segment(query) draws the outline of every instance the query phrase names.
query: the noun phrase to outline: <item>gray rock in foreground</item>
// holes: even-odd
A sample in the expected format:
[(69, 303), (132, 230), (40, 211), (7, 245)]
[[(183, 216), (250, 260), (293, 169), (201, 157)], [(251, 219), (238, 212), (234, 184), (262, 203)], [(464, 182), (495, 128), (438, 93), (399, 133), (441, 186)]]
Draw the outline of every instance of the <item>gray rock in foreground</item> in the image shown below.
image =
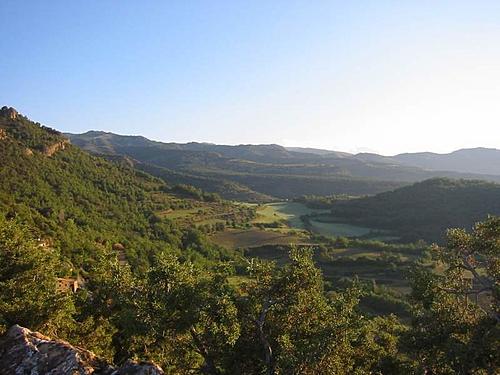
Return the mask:
[(160, 367), (150, 363), (138, 363), (129, 361), (119, 368), (110, 365), (87, 350), (73, 346), (61, 340), (53, 340), (37, 332), (33, 332), (28, 329), (15, 325), (0, 339), (0, 375), (34, 374), (67, 375), (77, 374), (82, 375), (90, 374), (99, 375), (160, 375), (165, 374)]

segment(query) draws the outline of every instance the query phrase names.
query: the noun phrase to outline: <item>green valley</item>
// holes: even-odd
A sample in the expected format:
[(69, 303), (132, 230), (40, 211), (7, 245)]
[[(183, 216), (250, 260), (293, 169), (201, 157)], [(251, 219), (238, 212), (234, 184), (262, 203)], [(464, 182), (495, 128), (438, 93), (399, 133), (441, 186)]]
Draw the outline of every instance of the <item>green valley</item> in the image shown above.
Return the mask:
[(458, 1), (65, 1), (3, 0), (0, 9), (0, 375), (500, 375), (500, 0)]
[[(252, 374), (254, 366), (264, 372), (271, 365), (262, 358), (254, 322), (272, 305), (266, 324), (274, 328), (263, 331), (279, 354), (273, 361), (284, 370), (297, 365), (282, 356), (288, 349), (282, 338), (291, 334), (304, 335), (314, 320), (314, 336), (327, 349), (331, 335), (353, 335), (343, 344), (346, 351), (362, 349), (359, 361), (371, 352), (372, 364), (356, 365), (342, 361), (356, 359), (356, 355), (328, 356), (348, 373), (355, 368), (366, 374), (381, 368), (384, 374), (420, 368), (418, 351), (405, 331), (417, 336), (428, 326), (416, 325), (415, 309), (433, 315), (420, 305), (418, 291), (430, 276), (445, 283), (448, 270), (440, 264), (450, 258), (436, 258), (435, 251), (446, 251), (440, 247), (430, 248), (428, 242), (435, 240), (443, 244), (446, 227), (471, 227), (475, 221), (486, 220), (474, 228), (478, 241), (491, 237), (486, 254), (480, 242), (468, 241), (469, 235), (456, 230), (448, 233), (448, 246), (463, 240), (465, 246), (479, 246), (480, 259), (495, 259), (498, 218), (486, 216), (500, 214), (499, 184), (475, 180), (432, 179), (409, 185), (403, 181), (383, 183), (355, 177), (317, 177), (314, 165), (280, 163), (291, 156), (279, 148), (244, 147), (248, 162), (225, 159), (222, 165), (238, 165), (238, 173), (213, 169), (221, 157), (211, 154), (204, 170), (192, 166), (179, 171), (133, 159), (129, 154), (90, 154), (69, 142), (60, 132), (36, 123), (4, 106), (0, 116), (0, 287), (0, 332), (16, 322), (86, 346), (117, 364), (131, 357), (156, 361), (174, 373), (239, 373)], [(161, 153), (158, 157), (170, 168), (208, 155), (175, 150), (180, 154)], [(404, 351), (395, 345), (373, 351), (372, 342), (360, 343), (362, 337), (382, 332), (392, 343), (400, 342), (408, 347)], [(323, 362), (316, 362), (314, 350), (304, 341), (311, 374), (326, 371)], [(138, 139), (145, 144), (140, 152), (151, 157), (158, 151), (146, 141)], [(79, 285), (71, 294), (59, 285), (62, 279)], [(290, 327), (281, 324), (302, 310), (305, 321), (299, 315)], [(477, 324), (492, 325), (486, 314)], [(264, 162), (271, 152), (277, 160), (271, 164)], [(41, 280), (35, 288), (29, 280)], [(236, 150), (221, 148), (221, 152), (230, 153)], [(491, 272), (480, 266), (481, 274)], [(338, 328), (339, 319), (346, 322)], [(473, 335), (478, 325), (467, 334)]]

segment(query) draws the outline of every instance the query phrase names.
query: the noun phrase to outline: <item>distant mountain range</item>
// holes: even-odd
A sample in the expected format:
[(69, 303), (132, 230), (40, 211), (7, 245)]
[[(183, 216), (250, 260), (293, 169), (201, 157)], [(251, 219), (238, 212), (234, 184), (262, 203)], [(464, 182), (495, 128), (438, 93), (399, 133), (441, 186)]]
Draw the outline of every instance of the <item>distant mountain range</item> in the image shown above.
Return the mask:
[(126, 157), (128, 163), (173, 183), (188, 183), (208, 191), (216, 192), (227, 198), (254, 201), (291, 198), (301, 195), (319, 195), (340, 194), (363, 195), (379, 193), (430, 178), (439, 177), (500, 181), (500, 149), (466, 149), (447, 154), (418, 153), (414, 154), (402, 154), (391, 157), (366, 153), (356, 154), (309, 148), (285, 147), (278, 145), (241, 145), (233, 146), (204, 143), (166, 143), (153, 141), (141, 136), (127, 136), (99, 131), (90, 131), (82, 134), (66, 134), (73, 144), (93, 153), (115, 157)]
[(471, 149), (462, 149), (446, 154), (439, 154), (426, 152), (422, 153), (408, 153), (395, 156), (396, 160), (403, 164), (417, 166), (423, 168), (435, 170), (447, 170), (468, 173), (478, 173), (485, 174), (500, 175), (500, 150), (487, 148), (475, 148)]
[(404, 153), (392, 156), (384, 156), (372, 153), (362, 153), (354, 154), (320, 149), (293, 147), (286, 147), (287, 150), (324, 156), (330, 156), (334, 155), (341, 158), (355, 158), (367, 162), (394, 164), (417, 167), (429, 170), (440, 171), (453, 171), (463, 173), (483, 174), (492, 175), (500, 175), (500, 150), (492, 148), (476, 148), (462, 149), (449, 153), (441, 154), (429, 152), (408, 153)]

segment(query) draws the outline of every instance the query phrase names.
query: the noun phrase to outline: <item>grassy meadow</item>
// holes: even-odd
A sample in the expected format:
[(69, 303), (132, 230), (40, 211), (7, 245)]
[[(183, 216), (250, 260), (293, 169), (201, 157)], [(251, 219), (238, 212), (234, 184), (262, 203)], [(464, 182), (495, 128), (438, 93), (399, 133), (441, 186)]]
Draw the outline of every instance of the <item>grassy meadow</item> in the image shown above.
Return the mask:
[(277, 221), (284, 221), (291, 227), (301, 229), (305, 229), (304, 224), (300, 218), (303, 215), (317, 214), (330, 212), (328, 210), (320, 209), (311, 209), (301, 203), (295, 202), (284, 201), (282, 202), (278, 202), (260, 205), (256, 209), (257, 216), (253, 221), (253, 223), (271, 223)]
[[(247, 223), (249, 225), (236, 228), (228, 228), (222, 232), (215, 233), (211, 238), (217, 244), (232, 249), (264, 246), (269, 245), (282, 245), (312, 243), (308, 239), (310, 235), (306, 229), (307, 225), (300, 217), (307, 215), (310, 217), (309, 222), (309, 230), (314, 233), (329, 237), (356, 237), (384, 241), (398, 239), (389, 234), (371, 228), (352, 225), (344, 223), (331, 222), (324, 219), (330, 219), (328, 209), (312, 209), (301, 203), (288, 201), (264, 204), (242, 203), (235, 203), (236, 207), (251, 209), (255, 209), (255, 217)], [(217, 214), (211, 213), (200, 214), (197, 210), (185, 210), (187, 218), (198, 223), (204, 223), (208, 220), (217, 218)]]
[(256, 206), (256, 218), (251, 222), (254, 224), (269, 224), (277, 221), (284, 223), (290, 227), (296, 229), (306, 229), (306, 225), (300, 217), (306, 215), (310, 215), (310, 230), (321, 235), (336, 237), (340, 236), (347, 237), (362, 237), (376, 240), (387, 241), (397, 239), (397, 237), (392, 236), (388, 233), (372, 228), (362, 226), (358, 226), (340, 222), (335, 222), (329, 215), (329, 209), (316, 209), (310, 208), (303, 204), (298, 202), (294, 202), (284, 201), (260, 205)]
[(239, 229), (235, 229), (229, 228), (222, 232), (218, 232), (211, 237), (214, 242), (229, 249), (248, 248), (258, 247), (268, 245), (287, 245), (307, 242), (307, 236), (299, 232), (266, 230), (257, 228)]

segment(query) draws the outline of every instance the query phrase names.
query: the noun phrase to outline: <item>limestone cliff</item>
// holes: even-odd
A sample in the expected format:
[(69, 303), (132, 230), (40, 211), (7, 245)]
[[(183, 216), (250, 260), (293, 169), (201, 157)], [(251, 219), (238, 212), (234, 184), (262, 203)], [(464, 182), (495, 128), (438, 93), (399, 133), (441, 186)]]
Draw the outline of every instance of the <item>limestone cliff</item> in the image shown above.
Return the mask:
[(43, 153), (49, 157), (56, 153), (56, 152), (60, 150), (64, 150), (69, 143), (69, 141), (67, 140), (63, 140), (50, 145), (44, 147)]

